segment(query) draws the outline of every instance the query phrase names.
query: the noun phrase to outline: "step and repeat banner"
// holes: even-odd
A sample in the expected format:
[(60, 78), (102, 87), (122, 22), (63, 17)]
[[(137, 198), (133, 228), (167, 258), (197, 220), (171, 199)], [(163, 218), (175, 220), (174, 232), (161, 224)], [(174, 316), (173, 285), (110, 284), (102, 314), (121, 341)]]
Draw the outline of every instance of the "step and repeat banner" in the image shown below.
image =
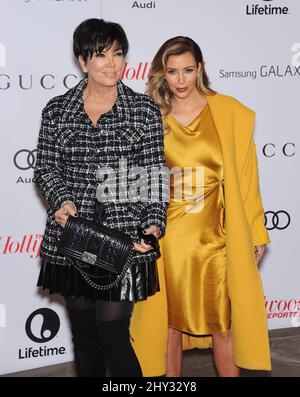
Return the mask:
[(178, 35), (190, 36), (198, 42), (204, 53), (207, 71), (214, 89), (237, 98), (257, 112), (255, 135), (259, 163), (261, 188), (265, 211), (265, 221), (272, 241), (260, 271), (264, 285), (267, 314), (270, 329), (300, 326), (300, 305), (299, 232), (300, 222), (297, 204), (299, 199), (298, 172), (300, 165), (297, 152), (299, 136), (300, 42), (299, 22), (300, 2), (296, 0), (158, 0), (146, 2), (127, 0), (0, 0), (0, 129), (1, 133), (0, 156), (1, 173), (0, 238), (0, 373), (3, 374), (73, 360), (72, 344), (67, 316), (61, 298), (41, 293), (36, 287), (40, 264), (39, 252), (44, 230), (46, 204), (42, 201), (33, 179), (41, 111), (49, 99), (74, 86), (82, 77), (72, 54), (72, 35), (75, 28), (84, 18), (97, 17), (121, 23), (128, 35), (131, 48), (123, 72), (123, 81), (137, 91), (144, 92), (153, 56), (162, 43), (169, 38)]

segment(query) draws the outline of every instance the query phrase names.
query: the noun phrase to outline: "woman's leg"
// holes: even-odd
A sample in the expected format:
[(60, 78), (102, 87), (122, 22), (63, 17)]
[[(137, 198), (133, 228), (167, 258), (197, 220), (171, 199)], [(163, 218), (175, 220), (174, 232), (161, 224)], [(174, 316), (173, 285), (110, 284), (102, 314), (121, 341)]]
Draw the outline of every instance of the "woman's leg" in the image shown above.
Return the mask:
[(98, 336), (100, 345), (112, 377), (143, 377), (142, 372), (136, 355), (130, 341), (130, 336), (129, 329), (131, 316), (134, 304), (133, 302), (112, 302), (96, 301), (96, 319)]
[(169, 328), (168, 334), (168, 338), (167, 361), (167, 372), (166, 377), (180, 377), (182, 374), (182, 332), (173, 328)]
[(78, 376), (83, 377), (106, 377), (106, 367), (99, 343), (95, 320), (96, 314), (95, 304), (80, 298), (72, 298), (70, 297), (65, 299), (69, 315), (73, 337), (75, 360)]
[(218, 373), (220, 377), (240, 377), (240, 371), (238, 367), (234, 365), (233, 357), (232, 340), (231, 331), (227, 331), (229, 332), (213, 334), (212, 336), (213, 346), (213, 351), (215, 363)]

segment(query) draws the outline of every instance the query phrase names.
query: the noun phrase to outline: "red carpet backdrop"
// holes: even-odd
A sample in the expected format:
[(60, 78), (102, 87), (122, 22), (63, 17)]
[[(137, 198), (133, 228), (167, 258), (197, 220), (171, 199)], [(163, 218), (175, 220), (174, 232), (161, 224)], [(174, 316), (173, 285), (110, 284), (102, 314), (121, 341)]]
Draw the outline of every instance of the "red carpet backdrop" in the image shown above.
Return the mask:
[(39, 251), (45, 224), (45, 208), (34, 185), (33, 176), (41, 111), (51, 97), (65, 92), (82, 78), (72, 54), (72, 35), (75, 27), (84, 19), (97, 17), (121, 23), (129, 36), (130, 50), (123, 74), (124, 83), (143, 93), (154, 53), (165, 40), (176, 35), (188, 35), (200, 44), (205, 57), (207, 70), (214, 89), (237, 98), (257, 112), (255, 135), (259, 163), (261, 188), (266, 216), (266, 223), (272, 242), (261, 269), (265, 292), (267, 314), (270, 329), (300, 326), (299, 212), (296, 205), (299, 199), (298, 171), (300, 167), (297, 151), (299, 142), (300, 37), (299, 30), (300, 2), (295, 0), (158, 0), (145, 2), (129, 0), (0, 0), (0, 118), (1, 138), (0, 273), (0, 374), (8, 373), (73, 360), (72, 345), (65, 312), (58, 298), (53, 299), (37, 291), (36, 282), (39, 270)]

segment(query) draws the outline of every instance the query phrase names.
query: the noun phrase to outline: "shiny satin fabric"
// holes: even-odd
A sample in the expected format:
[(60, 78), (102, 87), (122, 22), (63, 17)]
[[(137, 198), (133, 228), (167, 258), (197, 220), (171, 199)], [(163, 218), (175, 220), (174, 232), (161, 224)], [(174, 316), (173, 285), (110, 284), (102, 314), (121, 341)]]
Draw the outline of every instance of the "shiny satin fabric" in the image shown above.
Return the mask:
[(167, 116), (167, 120), (170, 130), (165, 137), (165, 151), (167, 164), (171, 171), (170, 188), (170, 203), (167, 214), (167, 224), (166, 233), (162, 242), (163, 246), (168, 308), (168, 320), (170, 326), (192, 335), (206, 335), (221, 332), (225, 332), (230, 329), (230, 301), (228, 295), (226, 275), (226, 259), (224, 217), (223, 161), (220, 141), (212, 117), (209, 106), (207, 105), (202, 111), (188, 126), (184, 126), (171, 115)]
[[(255, 118), (255, 113), (234, 98), (217, 93), (217, 95), (206, 96), (221, 145), (223, 158), (226, 214), (226, 258), (227, 284), (231, 305), (231, 327), (234, 363), (239, 367), (254, 370), (271, 370), (270, 350), (264, 294), (262, 283), (253, 252), (253, 246), (267, 244), (271, 241), (264, 224), (264, 211), (259, 187), (258, 166), (253, 134)], [(163, 375), (166, 370), (166, 359), (168, 328), (167, 321), (167, 306), (164, 279), (164, 258), (163, 245), (164, 237), (160, 241), (162, 256), (158, 261), (159, 274), (161, 287), (160, 292), (146, 300), (138, 302), (135, 306), (131, 327), (131, 333), (134, 339), (134, 346), (143, 369), (144, 376), (154, 376)], [(195, 337), (184, 334), (183, 339), (183, 350), (212, 347), (212, 336)]]

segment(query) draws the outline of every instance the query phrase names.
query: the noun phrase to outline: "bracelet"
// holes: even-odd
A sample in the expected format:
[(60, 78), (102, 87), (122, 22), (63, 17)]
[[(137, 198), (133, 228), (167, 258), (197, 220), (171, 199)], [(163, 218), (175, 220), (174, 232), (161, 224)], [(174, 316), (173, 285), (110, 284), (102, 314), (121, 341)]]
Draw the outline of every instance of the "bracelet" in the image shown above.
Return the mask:
[(67, 204), (69, 204), (74, 207), (75, 210), (76, 208), (76, 206), (73, 201), (69, 200), (64, 201), (61, 205), (60, 208), (64, 205)]

